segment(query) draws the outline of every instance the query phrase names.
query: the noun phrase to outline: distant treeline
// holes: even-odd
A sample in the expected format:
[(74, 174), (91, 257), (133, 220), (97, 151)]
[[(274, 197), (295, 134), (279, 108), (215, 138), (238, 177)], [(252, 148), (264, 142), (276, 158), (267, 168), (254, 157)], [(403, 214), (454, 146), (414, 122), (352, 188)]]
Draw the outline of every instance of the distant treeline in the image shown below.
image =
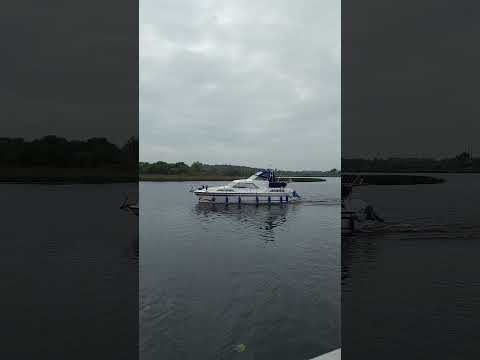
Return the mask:
[(480, 172), (480, 158), (475, 158), (465, 151), (452, 158), (439, 159), (423, 158), (392, 158), (380, 159), (376, 158), (372, 159), (351, 159), (342, 158), (342, 171), (345, 172)]
[(134, 138), (129, 139), (123, 146), (118, 146), (109, 142), (106, 138), (91, 138), (87, 140), (68, 140), (64, 138), (51, 135), (42, 138), (29, 141), (19, 138), (0, 138), (0, 166), (6, 168), (28, 168), (43, 167), (66, 168), (98, 168), (107, 166), (118, 167), (136, 167), (138, 160), (138, 140)]
[[(139, 163), (139, 174), (142, 175), (152, 174), (159, 175), (191, 175), (214, 176), (230, 176), (247, 177), (256, 172), (258, 168), (244, 166), (228, 165), (213, 165), (203, 164), (199, 162), (195, 162), (190, 166), (183, 162), (171, 163), (160, 161), (154, 163), (142, 162)], [(339, 176), (339, 172), (335, 169), (326, 172), (318, 171), (289, 171), (277, 170), (277, 175), (282, 176)]]

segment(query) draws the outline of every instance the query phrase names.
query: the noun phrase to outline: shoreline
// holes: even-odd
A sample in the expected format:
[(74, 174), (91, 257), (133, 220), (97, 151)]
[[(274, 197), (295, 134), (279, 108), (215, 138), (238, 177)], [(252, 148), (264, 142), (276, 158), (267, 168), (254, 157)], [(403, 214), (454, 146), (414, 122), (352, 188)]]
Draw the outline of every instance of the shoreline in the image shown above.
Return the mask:
[(18, 184), (57, 185), (80, 184), (105, 184), (128, 183), (137, 183), (140, 179), (131, 177), (119, 178), (86, 176), (84, 177), (22, 177), (0, 178), (0, 184)]
[[(0, 184), (97, 184), (142, 182), (179, 182), (231, 181), (239, 179), (239, 176), (227, 176), (215, 175), (204, 176), (166, 175), (140, 175), (137, 177), (128, 176), (124, 175), (114, 176), (88, 175), (65, 175), (67, 176), (57, 175), (52, 176), (44, 175), (18, 175), (8, 176), (2, 175), (0, 178)], [(314, 177), (305, 177), (301, 178), (293, 178), (290, 182), (325, 182), (327, 179)]]
[[(83, 174), (78, 171), (73, 171), (67, 174), (56, 171), (49, 175), (47, 171), (36, 174), (21, 173), (24, 171), (18, 171), (13, 174), (0, 174), (0, 184), (55, 184), (59, 185), (64, 184), (98, 184), (121, 183), (150, 182), (187, 182), (232, 181), (240, 178), (237, 176), (213, 175), (174, 175), (144, 174), (136, 176), (126, 173), (110, 174), (90, 172)], [(439, 176), (430, 176), (418, 174), (410, 174), (381, 172), (375, 173), (349, 172), (340, 177), (343, 182), (350, 182), (355, 176), (360, 176), (364, 179), (365, 185), (406, 185), (429, 184), (438, 184), (443, 183), (447, 180)], [(304, 182), (324, 182), (328, 178), (333, 176), (312, 177), (278, 176), (279, 179), (287, 179), (291, 182), (295, 183)], [(458, 173), (464, 175), (469, 173)]]
[(119, 183), (125, 183), (138, 182), (138, 177), (136, 172), (127, 169), (77, 168), (55, 168), (39, 167), (37, 168), (23, 168), (3, 169), (0, 173), (0, 183), (9, 184), (96, 184)]

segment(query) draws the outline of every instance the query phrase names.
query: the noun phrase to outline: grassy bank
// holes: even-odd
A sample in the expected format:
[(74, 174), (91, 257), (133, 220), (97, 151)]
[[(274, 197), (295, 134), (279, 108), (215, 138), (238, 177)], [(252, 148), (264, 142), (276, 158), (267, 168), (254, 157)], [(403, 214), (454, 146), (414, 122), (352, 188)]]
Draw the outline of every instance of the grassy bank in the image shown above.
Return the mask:
[(445, 179), (441, 178), (420, 175), (386, 174), (363, 174), (360, 173), (356, 174), (348, 174), (342, 175), (342, 182), (351, 183), (356, 176), (360, 176), (366, 184), (371, 185), (406, 185), (429, 184), (436, 184), (445, 182)]
[[(177, 175), (148, 174), (147, 174), (144, 174), (139, 177), (140, 181), (156, 181), (160, 182), (171, 181), (231, 181), (240, 178), (237, 176), (210, 175), (187, 175), (183, 174)], [(326, 181), (325, 179), (316, 177), (281, 177), (280, 175), (279, 179), (290, 179), (294, 182), (319, 182)]]
[(280, 175), (279, 179), (282, 181), (287, 180), (289, 180), (293, 182), (322, 182), (327, 181), (323, 178), (315, 177), (281, 177)]
[(156, 181), (160, 182), (173, 181), (231, 181), (239, 178), (235, 176), (209, 175), (187, 175), (183, 174), (177, 175), (150, 174), (149, 174), (144, 174), (139, 176), (139, 181)]
[(0, 170), (0, 183), (46, 184), (100, 184), (111, 183), (132, 182), (138, 181), (134, 168), (130, 171), (123, 169), (113, 168), (109, 169), (97, 168), (55, 168), (39, 167), (37, 168), (20, 168), (4, 169)]
[[(165, 182), (172, 181), (192, 181), (196, 182), (217, 181), (222, 181), (226, 182), (239, 179), (239, 176), (211, 175), (194, 175), (180, 174), (176, 175), (154, 174), (144, 174), (137, 177), (133, 169), (131, 172), (120, 169), (88, 169), (70, 168), (66, 169), (58, 168), (19, 168), (15, 169), (4, 169), (0, 171), (0, 183), (60, 184), (79, 183), (93, 184), (126, 182), (149, 181)], [(326, 180), (318, 177), (300, 177), (296, 178), (288, 177), (283, 177), (283, 179), (290, 179), (294, 182), (320, 182)]]

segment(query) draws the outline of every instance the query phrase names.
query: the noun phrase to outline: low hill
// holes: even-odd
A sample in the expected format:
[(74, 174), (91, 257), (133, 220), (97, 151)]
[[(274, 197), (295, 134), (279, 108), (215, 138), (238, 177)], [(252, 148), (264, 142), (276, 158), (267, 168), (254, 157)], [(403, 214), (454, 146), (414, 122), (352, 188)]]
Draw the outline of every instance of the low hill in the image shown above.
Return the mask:
[[(237, 178), (242, 178), (247, 177), (256, 172), (259, 168), (245, 166), (231, 165), (215, 165), (203, 164), (199, 162), (195, 162), (190, 166), (182, 162), (170, 163), (159, 161), (154, 163), (142, 162), (139, 163), (139, 173), (141, 177), (146, 178), (160, 175), (167, 176), (173, 176), (177, 177), (181, 176), (196, 177), (214, 177)], [(339, 176), (340, 172), (335, 169), (328, 171), (297, 171), (275, 170), (278, 177), (318, 177)]]

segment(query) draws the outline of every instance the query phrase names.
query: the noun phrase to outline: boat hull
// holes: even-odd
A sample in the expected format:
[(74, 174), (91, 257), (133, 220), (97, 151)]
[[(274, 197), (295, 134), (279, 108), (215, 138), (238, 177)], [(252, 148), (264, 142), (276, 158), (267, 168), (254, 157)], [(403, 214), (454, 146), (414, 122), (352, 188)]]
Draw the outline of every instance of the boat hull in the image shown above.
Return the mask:
[(227, 195), (207, 194), (196, 194), (199, 202), (206, 203), (231, 204), (285, 204), (294, 202), (298, 199), (289, 194), (284, 193), (280, 194), (231, 194)]

